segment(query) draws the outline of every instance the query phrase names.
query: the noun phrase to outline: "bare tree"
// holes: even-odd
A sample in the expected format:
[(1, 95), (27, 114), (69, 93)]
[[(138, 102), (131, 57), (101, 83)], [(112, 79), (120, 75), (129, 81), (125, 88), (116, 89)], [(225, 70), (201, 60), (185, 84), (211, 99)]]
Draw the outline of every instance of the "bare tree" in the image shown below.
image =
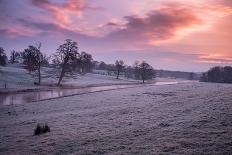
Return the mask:
[(155, 72), (153, 68), (149, 64), (144, 61), (141, 61), (143, 62), (139, 65), (140, 75), (143, 82), (144, 84), (145, 82), (145, 80), (150, 79), (151, 79), (155, 76)]
[(70, 61), (77, 58), (77, 55), (79, 55), (78, 51), (78, 47), (76, 42), (71, 40), (72, 39), (66, 39), (64, 44), (60, 45), (58, 49), (57, 50), (56, 54), (54, 56), (55, 59), (52, 61), (60, 65), (61, 69), (61, 71), (58, 82), (57, 84), (60, 85), (62, 80), (65, 75), (68, 65), (69, 61)]
[(117, 74), (117, 79), (119, 79), (119, 76), (122, 71), (124, 67), (124, 61), (122, 60), (116, 60), (115, 65), (116, 70)]
[(35, 57), (36, 61), (34, 62), (36, 63), (36, 67), (38, 71), (38, 85), (42, 84), (41, 83), (41, 68), (42, 64), (46, 61), (46, 56), (41, 53), (40, 49), (42, 45), (43, 44), (39, 43), (36, 48), (35, 53), (36, 51), (35, 55), (36, 59)]

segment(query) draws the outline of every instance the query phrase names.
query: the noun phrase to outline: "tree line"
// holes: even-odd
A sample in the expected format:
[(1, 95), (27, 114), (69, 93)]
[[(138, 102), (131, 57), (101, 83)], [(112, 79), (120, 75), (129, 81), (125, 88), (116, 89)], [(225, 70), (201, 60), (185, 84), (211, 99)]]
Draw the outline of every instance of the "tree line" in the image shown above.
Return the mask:
[[(70, 39), (66, 39), (63, 44), (60, 45), (54, 54), (49, 57), (41, 52), (41, 48), (42, 44), (40, 43), (36, 45), (29, 45), (23, 52), (18, 52), (13, 50), (10, 55), (9, 63), (18, 63), (20, 62), (25, 66), (23, 67), (29, 71), (29, 73), (36, 72), (38, 77), (38, 82), (34, 83), (40, 85), (41, 83), (41, 67), (51, 65), (55, 67), (59, 71), (59, 75), (57, 85), (61, 85), (62, 80), (68, 73), (77, 72), (83, 74), (90, 72), (94, 69), (102, 70), (107, 71), (108, 75), (114, 74), (118, 80), (121, 73), (127, 78), (131, 78), (143, 81), (154, 78), (156, 75), (155, 71), (151, 65), (144, 61), (140, 62), (136, 60), (133, 66), (124, 65), (126, 63), (122, 60), (116, 60), (114, 64), (107, 64), (103, 62), (94, 61), (91, 54), (83, 51), (79, 53), (79, 48), (77, 42)], [(0, 49), (0, 65), (4, 66), (7, 64), (8, 60), (4, 50), (1, 46)], [(51, 64), (48, 62), (51, 60)]]
[(228, 66), (223, 67), (217, 66), (210, 69), (210, 70), (205, 73), (203, 73), (200, 79), (200, 81), (205, 82), (209, 82), (226, 83), (232, 83), (232, 67)]

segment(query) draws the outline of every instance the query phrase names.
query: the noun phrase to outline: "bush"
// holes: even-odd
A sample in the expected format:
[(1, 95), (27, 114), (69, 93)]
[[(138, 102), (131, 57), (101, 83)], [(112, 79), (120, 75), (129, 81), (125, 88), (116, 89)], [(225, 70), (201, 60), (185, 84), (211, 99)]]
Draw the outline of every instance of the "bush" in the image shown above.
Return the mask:
[(39, 124), (37, 124), (37, 126), (34, 130), (34, 135), (39, 135), (45, 133), (50, 132), (50, 129), (48, 125), (46, 124), (42, 126)]

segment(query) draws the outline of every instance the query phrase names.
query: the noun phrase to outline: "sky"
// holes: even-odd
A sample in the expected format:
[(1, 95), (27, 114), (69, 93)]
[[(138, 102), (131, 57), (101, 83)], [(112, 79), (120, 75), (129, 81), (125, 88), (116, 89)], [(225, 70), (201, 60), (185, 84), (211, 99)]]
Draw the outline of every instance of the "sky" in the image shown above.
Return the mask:
[(63, 43), (65, 39), (71, 39), (77, 42), (79, 47), (79, 52), (84, 51), (91, 54), (95, 60), (113, 63), (118, 59), (124, 60), (126, 64), (132, 65), (135, 60), (146, 61), (156, 69), (161, 69), (202, 72), (207, 70), (213, 66), (219, 66), (232, 65), (232, 0), (0, 0), (0, 46), (3, 47), (8, 55), (11, 50), (21, 51), (29, 45), (34, 45), (42, 42), (42, 52), (49, 55), (55, 52), (59, 45)]

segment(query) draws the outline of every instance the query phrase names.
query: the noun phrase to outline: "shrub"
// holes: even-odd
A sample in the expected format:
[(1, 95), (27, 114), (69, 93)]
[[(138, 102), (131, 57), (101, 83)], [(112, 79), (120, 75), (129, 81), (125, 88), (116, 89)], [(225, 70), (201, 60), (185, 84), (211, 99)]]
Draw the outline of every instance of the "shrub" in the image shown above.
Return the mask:
[(34, 130), (34, 135), (39, 135), (45, 133), (50, 132), (50, 129), (48, 125), (46, 124), (42, 126), (39, 124), (37, 124), (37, 126)]

